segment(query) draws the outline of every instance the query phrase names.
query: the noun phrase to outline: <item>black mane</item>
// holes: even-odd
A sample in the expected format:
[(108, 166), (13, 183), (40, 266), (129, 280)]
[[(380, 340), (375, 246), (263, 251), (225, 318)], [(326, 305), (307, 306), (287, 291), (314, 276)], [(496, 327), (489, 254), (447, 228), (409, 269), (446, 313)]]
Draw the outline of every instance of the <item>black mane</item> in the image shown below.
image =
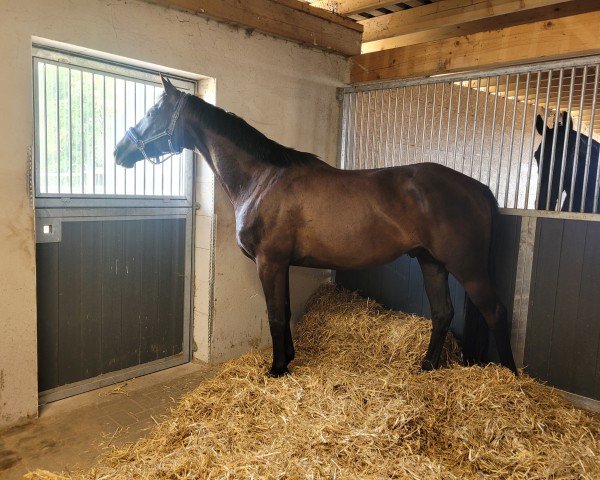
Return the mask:
[(199, 115), (203, 124), (229, 138), (239, 147), (260, 161), (279, 166), (288, 166), (296, 164), (304, 164), (319, 160), (317, 156), (311, 153), (298, 151), (280, 144), (270, 139), (249, 124), (243, 119), (234, 114), (212, 105), (194, 96), (193, 104), (201, 110)]

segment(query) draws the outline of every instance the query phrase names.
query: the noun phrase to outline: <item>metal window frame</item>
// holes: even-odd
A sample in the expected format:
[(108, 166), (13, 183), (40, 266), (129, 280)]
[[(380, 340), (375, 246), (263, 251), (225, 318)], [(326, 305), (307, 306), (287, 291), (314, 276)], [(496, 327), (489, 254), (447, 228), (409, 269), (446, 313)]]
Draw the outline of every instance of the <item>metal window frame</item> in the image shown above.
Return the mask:
[[(184, 149), (182, 165), (184, 169), (183, 180), (184, 196), (156, 195), (92, 194), (71, 193), (67, 194), (41, 193), (39, 188), (40, 176), (40, 133), (37, 128), (39, 115), (38, 106), (39, 85), (38, 80), (38, 63), (42, 63), (75, 68), (79, 71), (102, 75), (104, 79), (111, 78), (137, 82), (150, 86), (160, 86), (160, 71), (127, 64), (34, 44), (32, 48), (32, 61), (34, 88), (34, 177), (36, 206), (44, 208), (87, 207), (119, 207), (126, 203), (126, 207), (171, 207), (192, 206), (195, 153)], [(169, 78), (176, 87), (194, 95), (198, 92), (197, 80), (169, 74)]]
[[(596, 66), (596, 72), (600, 67), (600, 54), (581, 57), (526, 64), (499, 68), (438, 75), (426, 77), (419, 77), (380, 82), (373, 82), (338, 88), (337, 97), (341, 102), (340, 136), (338, 165), (343, 169), (349, 168), (348, 158), (350, 153), (354, 155), (354, 144), (346, 141), (357, 134), (350, 129), (356, 127), (356, 120), (352, 123), (349, 117), (353, 102), (355, 111), (358, 95), (352, 103), (351, 94), (363, 94), (381, 90), (391, 91), (411, 87), (419, 87), (431, 85), (461, 82), (479, 80), (484, 77), (490, 79), (499, 79), (512, 77), (519, 78), (526, 75), (528, 80), (537, 75), (537, 90), (539, 95), (539, 84), (541, 76), (550, 71), (556, 74), (558, 69), (561, 73), (567, 69), (573, 70), (580, 68), (591, 70)], [(500, 209), (504, 214), (537, 217), (547, 217), (593, 221), (600, 221), (600, 212), (594, 213), (568, 212), (506, 207)], [(497, 198), (500, 192), (500, 174), (498, 174), (494, 188)], [(505, 193), (509, 190), (509, 182), (513, 178), (506, 178)], [(536, 108), (538, 104), (537, 96), (532, 108)], [(529, 193), (530, 183), (529, 180), (526, 185), (527, 193)], [(594, 88), (594, 93), (598, 89), (598, 85), (587, 87)], [(516, 187), (518, 192), (520, 179), (517, 179)], [(516, 203), (519, 197), (515, 195), (513, 199)], [(481, 181), (482, 170), (480, 170), (479, 179)], [(495, 95), (495, 103), (500, 95)], [(491, 121), (496, 122), (496, 114)], [(498, 168), (503, 168), (500, 161)], [(488, 184), (492, 178), (487, 178)], [(488, 81), (486, 89), (490, 86)], [(572, 75), (571, 83), (575, 76)], [(594, 107), (596, 98), (594, 95)], [(581, 132), (577, 136), (579, 140)], [(482, 162), (480, 169), (484, 167)], [(530, 188), (536, 188), (535, 184)], [(513, 139), (511, 136), (511, 147)], [(538, 178), (538, 189), (540, 179)], [(527, 206), (527, 195), (525, 201)], [(387, 167), (387, 157), (385, 163)]]

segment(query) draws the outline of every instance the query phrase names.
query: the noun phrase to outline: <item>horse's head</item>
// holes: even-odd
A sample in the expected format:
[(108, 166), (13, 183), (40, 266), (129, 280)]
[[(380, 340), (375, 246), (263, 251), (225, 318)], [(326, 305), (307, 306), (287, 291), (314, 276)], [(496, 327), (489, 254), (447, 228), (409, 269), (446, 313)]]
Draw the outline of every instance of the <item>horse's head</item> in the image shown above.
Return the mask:
[[(544, 149), (543, 156), (541, 150), (541, 141), (534, 155), (538, 166), (542, 157), (544, 160), (544, 164), (549, 170), (551, 158), (554, 133), (554, 129), (558, 129), (556, 133), (555, 164), (560, 168), (560, 163), (562, 159), (564, 145), (565, 135), (570, 135), (575, 132), (573, 128), (573, 122), (571, 117), (570, 120), (566, 111), (561, 115), (556, 117), (553, 128), (544, 125), (544, 121), (540, 115), (537, 115), (536, 122), (536, 129), (539, 135), (545, 135)], [(568, 148), (571, 148), (571, 141), (569, 141)], [(569, 129), (567, 129), (567, 122), (569, 125)]]
[(159, 163), (158, 158), (165, 154), (179, 154), (182, 149), (181, 128), (177, 129), (177, 122), (187, 98), (186, 94), (180, 91), (166, 78), (161, 75), (164, 93), (156, 104), (150, 108), (144, 117), (133, 127), (127, 130), (126, 134), (117, 144), (114, 151), (114, 155), (116, 163), (127, 168), (133, 167), (136, 162), (146, 159), (154, 163)]

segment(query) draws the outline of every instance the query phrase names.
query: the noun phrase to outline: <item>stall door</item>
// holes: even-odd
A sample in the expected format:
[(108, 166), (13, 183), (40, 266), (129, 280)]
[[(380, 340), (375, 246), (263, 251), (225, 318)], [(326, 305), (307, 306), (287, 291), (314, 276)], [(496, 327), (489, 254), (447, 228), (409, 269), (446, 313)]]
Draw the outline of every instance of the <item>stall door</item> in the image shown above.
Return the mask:
[[(36, 126), (35, 159), (35, 181), (39, 387), (43, 403), (189, 361), (190, 292), (192, 217), (192, 155), (186, 152), (159, 165), (141, 162), (129, 171), (114, 164), (112, 152), (127, 128), (135, 124), (162, 93), (157, 73), (36, 47), (33, 60)], [(194, 83), (177, 78), (177, 87), (194, 92)]]

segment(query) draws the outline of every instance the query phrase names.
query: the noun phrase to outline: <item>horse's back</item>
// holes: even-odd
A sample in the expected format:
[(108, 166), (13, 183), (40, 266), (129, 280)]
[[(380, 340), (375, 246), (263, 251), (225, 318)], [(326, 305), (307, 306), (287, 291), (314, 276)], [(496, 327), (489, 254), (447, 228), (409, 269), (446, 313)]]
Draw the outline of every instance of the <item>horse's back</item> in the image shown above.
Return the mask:
[(422, 247), (444, 259), (450, 256), (453, 249), (472, 248), (472, 243), (485, 243), (481, 250), (487, 252), (488, 235), (482, 235), (481, 230), (490, 228), (490, 192), (484, 185), (447, 167), (431, 163), (411, 165), (379, 169), (347, 171), (328, 168), (307, 172), (284, 187), (287, 194), (287, 210), (297, 212), (297, 238), (298, 254), (301, 258), (308, 250), (322, 252), (324, 257), (333, 257), (332, 266), (356, 268), (361, 267), (352, 260), (360, 258), (365, 264), (389, 261), (413, 249)]

